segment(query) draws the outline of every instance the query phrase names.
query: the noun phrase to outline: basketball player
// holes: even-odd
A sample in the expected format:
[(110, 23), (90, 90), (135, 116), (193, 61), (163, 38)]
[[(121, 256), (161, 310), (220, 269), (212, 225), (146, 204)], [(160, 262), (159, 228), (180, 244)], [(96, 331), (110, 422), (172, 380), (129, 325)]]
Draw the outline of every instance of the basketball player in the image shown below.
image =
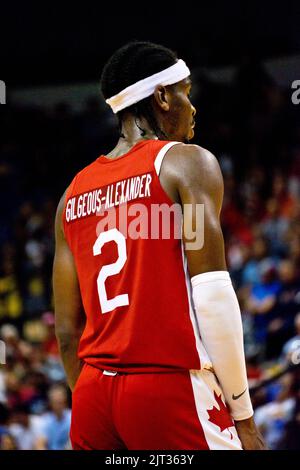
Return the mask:
[[(132, 42), (115, 52), (104, 68), (101, 80), (102, 93), (119, 120), (120, 138), (115, 148), (107, 155), (102, 155), (76, 175), (59, 203), (56, 220), (56, 249), (54, 265), (54, 287), (57, 337), (69, 384), (73, 392), (71, 438), (74, 449), (194, 449), (264, 449), (264, 444), (255, 426), (246, 375), (240, 310), (225, 263), (223, 239), (219, 219), (223, 194), (223, 181), (216, 158), (208, 151), (198, 146), (188, 144), (194, 135), (195, 109), (190, 101), (191, 81), (189, 68), (170, 49), (147, 42)], [(145, 236), (142, 228), (139, 236), (124, 233), (138, 211), (147, 210), (150, 225), (152, 207), (163, 204), (170, 209), (175, 203), (183, 213), (182, 240), (175, 237)], [(186, 226), (195, 228), (196, 234), (204, 229), (204, 244), (202, 248), (187, 243)], [(204, 220), (200, 227), (196, 219), (198, 204), (204, 204)], [(128, 220), (124, 223), (124, 206)]]

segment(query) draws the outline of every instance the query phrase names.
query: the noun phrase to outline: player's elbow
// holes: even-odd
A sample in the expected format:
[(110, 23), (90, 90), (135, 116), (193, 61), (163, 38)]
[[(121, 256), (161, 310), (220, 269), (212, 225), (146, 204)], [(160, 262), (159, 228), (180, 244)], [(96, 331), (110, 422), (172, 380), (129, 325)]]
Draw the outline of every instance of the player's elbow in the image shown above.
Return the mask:
[(73, 341), (72, 342), (72, 337), (73, 337), (70, 333), (61, 331), (62, 330), (56, 330), (55, 335), (56, 333), (56, 338), (59, 346), (61, 350), (65, 350), (69, 348)]
[(56, 325), (55, 328), (55, 333), (56, 337), (59, 347), (62, 352), (67, 350), (72, 347), (72, 345), (76, 342), (78, 342), (78, 337), (80, 336), (76, 329), (77, 328), (73, 328), (69, 325)]

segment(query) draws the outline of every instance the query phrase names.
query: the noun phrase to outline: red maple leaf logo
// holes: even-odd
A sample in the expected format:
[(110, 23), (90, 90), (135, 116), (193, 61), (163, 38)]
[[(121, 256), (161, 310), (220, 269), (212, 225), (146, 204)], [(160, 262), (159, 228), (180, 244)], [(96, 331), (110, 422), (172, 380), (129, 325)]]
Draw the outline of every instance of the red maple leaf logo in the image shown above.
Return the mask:
[(218, 426), (222, 432), (226, 429), (228, 429), (230, 433), (232, 440), (233, 436), (231, 432), (230, 432), (229, 428), (234, 426), (234, 423), (223, 401), (222, 402), (221, 393), (219, 397), (214, 390), (214, 397), (217, 403), (218, 403), (219, 409), (218, 408), (214, 406), (211, 410), (207, 410), (209, 417), (209, 421)]

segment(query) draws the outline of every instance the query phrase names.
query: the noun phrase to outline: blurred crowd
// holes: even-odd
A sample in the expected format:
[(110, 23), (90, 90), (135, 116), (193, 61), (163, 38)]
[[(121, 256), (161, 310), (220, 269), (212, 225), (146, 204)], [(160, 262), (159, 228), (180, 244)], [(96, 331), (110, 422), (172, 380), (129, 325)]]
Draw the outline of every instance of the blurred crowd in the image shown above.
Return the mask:
[[(297, 366), (300, 361), (300, 111), (291, 101), (291, 89), (279, 87), (262, 65), (246, 57), (238, 68), (232, 83), (222, 84), (209, 79), (203, 72), (195, 71), (192, 77), (194, 85), (191, 98), (197, 109), (197, 131), (193, 142), (207, 148), (217, 156), (223, 173), (225, 188), (222, 218), (228, 265), (241, 306), (245, 340), (245, 350), (256, 421), (271, 449), (296, 449), (300, 447), (300, 372)], [(115, 118), (100, 97), (90, 97), (81, 113), (75, 113), (68, 103), (60, 103), (53, 108), (21, 107), (13, 103), (0, 108), (1, 141), (0, 146), (0, 338), (6, 345), (6, 365), (0, 365), (0, 449), (70, 449), (69, 435), (71, 395), (66, 385), (55, 338), (51, 276), (54, 247), (53, 227), (56, 207), (60, 197), (76, 172), (101, 154), (110, 150), (119, 138)]]

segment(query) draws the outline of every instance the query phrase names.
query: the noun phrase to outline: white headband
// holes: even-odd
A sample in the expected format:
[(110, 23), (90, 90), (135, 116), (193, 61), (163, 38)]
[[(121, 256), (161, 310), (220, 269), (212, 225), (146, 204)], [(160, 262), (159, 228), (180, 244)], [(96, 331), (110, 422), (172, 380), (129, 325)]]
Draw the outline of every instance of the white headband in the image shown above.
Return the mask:
[(132, 105), (153, 94), (156, 86), (159, 85), (167, 86), (179, 82), (190, 75), (190, 71), (183, 60), (180, 59), (173, 65), (164, 70), (139, 81), (131, 85), (112, 97), (106, 100), (112, 109), (114, 113), (116, 113)]

